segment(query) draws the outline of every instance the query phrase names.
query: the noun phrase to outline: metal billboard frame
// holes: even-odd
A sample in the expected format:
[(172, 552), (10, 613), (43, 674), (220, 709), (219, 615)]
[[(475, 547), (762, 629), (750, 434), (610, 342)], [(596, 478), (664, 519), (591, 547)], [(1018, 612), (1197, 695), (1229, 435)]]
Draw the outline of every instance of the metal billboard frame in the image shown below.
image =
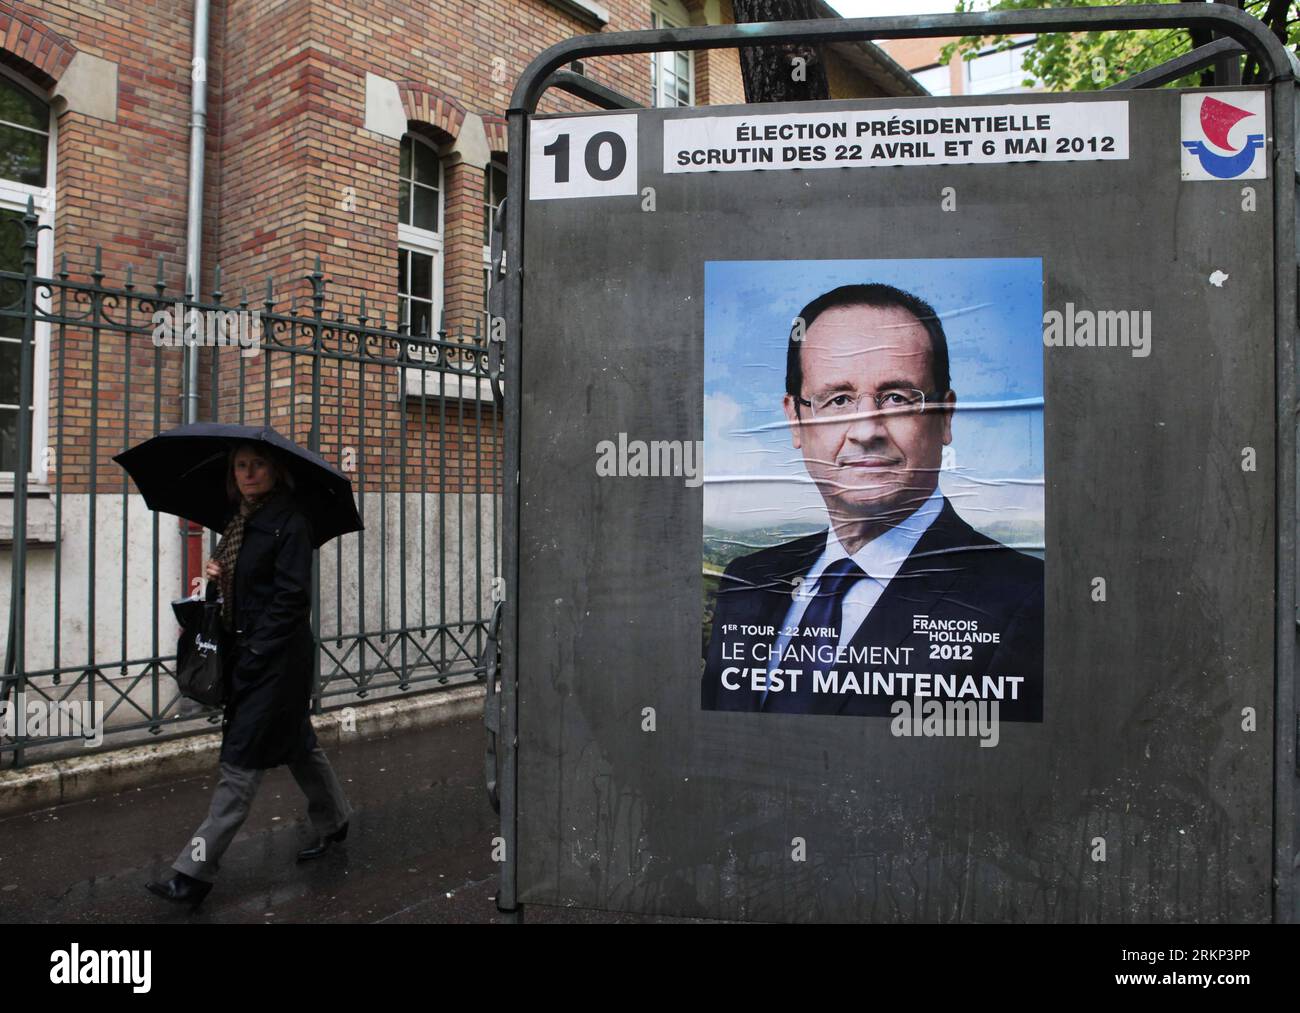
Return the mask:
[(1275, 922), (1292, 920), (1295, 888), (1293, 825), (1296, 816), (1297, 768), (1296, 663), (1300, 616), (1296, 611), (1297, 381), (1295, 356), (1297, 305), (1297, 248), (1296, 83), (1300, 78), (1300, 62), (1256, 19), (1236, 9), (1217, 5), (1180, 4), (742, 24), (577, 36), (552, 46), (533, 59), (516, 83), (507, 113), (509, 158), (504, 236), (503, 313), (505, 324), (505, 426), (502, 555), (505, 596), (501, 629), (502, 671), (500, 693), (489, 693), (488, 702), (500, 710), (485, 715), (501, 768), (496, 783), (505, 851), (496, 903), (499, 912), (517, 918), (522, 913), (517, 894), (517, 780), (518, 678), (519, 508), (522, 309), (523, 209), (528, 168), (528, 126), (544, 92), (558, 86), (607, 108), (628, 108), (624, 100), (605, 89), (578, 88), (561, 69), (577, 58), (797, 43), (822, 43), (991, 34), (1134, 30), (1153, 28), (1204, 28), (1219, 36), (1215, 42), (1114, 86), (1116, 90), (1156, 86), (1226, 57), (1246, 52), (1257, 60), (1270, 92), (1275, 149), (1273, 169), (1276, 475), (1275, 644), (1272, 915)]

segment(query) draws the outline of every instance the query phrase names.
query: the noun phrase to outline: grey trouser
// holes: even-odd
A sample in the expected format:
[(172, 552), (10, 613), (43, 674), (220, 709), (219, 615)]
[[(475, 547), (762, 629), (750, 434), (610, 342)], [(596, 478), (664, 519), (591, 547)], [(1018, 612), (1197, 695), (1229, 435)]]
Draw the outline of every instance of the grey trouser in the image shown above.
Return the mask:
[[(214, 880), (222, 856), (234, 839), (247, 816), (266, 770), (240, 767), (222, 762), (220, 766), (220, 779), (213, 794), (208, 815), (172, 865), (174, 870), (207, 882)], [(301, 760), (288, 764), (289, 770), (308, 800), (308, 816), (315, 830), (322, 836), (336, 832), (354, 813), (344, 796), (342, 788), (323, 751), (318, 747)]]

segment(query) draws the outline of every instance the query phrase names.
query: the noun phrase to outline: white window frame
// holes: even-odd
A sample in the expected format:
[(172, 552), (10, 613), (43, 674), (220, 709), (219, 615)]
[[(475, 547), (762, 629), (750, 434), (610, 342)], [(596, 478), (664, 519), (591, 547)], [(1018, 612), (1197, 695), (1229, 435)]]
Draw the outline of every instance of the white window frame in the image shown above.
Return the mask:
[[(444, 235), (442, 231), (435, 232), (398, 222), (398, 243), (399, 253), (404, 250), (432, 256), (433, 262), (431, 330), (425, 338), (436, 339), (444, 307), (443, 279), (444, 271)], [(435, 145), (415, 133), (408, 133), (413, 145), (424, 144), (433, 152), (438, 164), (438, 220), (440, 229), (445, 229), (446, 195), (446, 173), (442, 156)], [(410, 344), (407, 349), (409, 356), (414, 357), (428, 350), (423, 346)], [(399, 184), (407, 185), (399, 173)], [(414, 152), (412, 158), (412, 173), (414, 173)], [(399, 292), (399, 311), (400, 315), (401, 296)], [(408, 284), (412, 281), (408, 273)], [(403, 323), (399, 315), (399, 324)]]
[[(403, 398), (414, 398), (436, 396), (444, 398), (475, 399), (493, 403), (493, 395), (489, 381), (481, 380), (476, 385), (472, 378), (441, 372), (435, 380), (427, 369), (410, 368), (404, 370)], [(433, 256), (434, 325), (440, 322), (444, 307), (443, 279), (444, 245), (443, 233), (419, 229), (399, 222), (398, 231), (398, 248)], [(439, 175), (438, 190), (439, 195), (438, 222), (445, 229), (446, 217), (446, 168), (440, 153), (435, 145), (416, 134), (410, 133), (413, 143), (423, 143), (429, 146), (438, 158)], [(407, 344), (408, 358), (423, 357), (427, 349), (423, 346)], [(437, 338), (436, 331), (427, 337)]]
[[(482, 255), (483, 269), (487, 278), (484, 294), (485, 304), (484, 315), (485, 327), (490, 325), (486, 308), (487, 293), (491, 285), (491, 255), (490, 234), (489, 230), (489, 242), (482, 247)], [(508, 170), (504, 160), (493, 157), (484, 171), (489, 176), (494, 167), (504, 172)], [(486, 203), (484, 207), (485, 221), (488, 213)], [(489, 183), (489, 198), (492, 196)]]
[[(41, 277), (52, 277), (54, 260), (53, 224), (55, 216), (57, 129), (57, 116), (50, 98), (18, 74), (0, 65), (0, 74), (18, 86), (32, 93), (50, 106), (50, 120), (48, 140), (46, 186), (38, 187), (0, 178), (0, 208), (25, 212), (30, 196), (40, 225), (49, 227), (37, 230), (36, 274)], [(50, 323), (38, 318), (34, 327), (33, 360), (33, 401), (30, 464), (27, 480), (29, 487), (42, 491), (50, 485), (45, 455), (36, 451), (49, 445)], [(50, 312), (50, 293), (40, 286), (36, 286), (36, 307), (44, 313)], [(0, 471), (0, 493), (13, 491), (15, 483), (14, 471)]]
[[(1033, 89), (1025, 87), (1022, 83), (1026, 74), (1023, 69), (1024, 52), (1032, 43), (1034, 39), (1025, 39), (1006, 49), (1000, 50), (996, 47), (991, 47), (979, 52), (972, 60), (963, 60), (962, 82), (963, 94), (974, 95), (991, 95), (1024, 93)], [(1003, 75), (980, 82), (980, 90), (976, 90), (977, 83), (973, 75), (974, 66), (978, 61), (1009, 54), (1018, 54), (1019, 60), (1012, 59), (1017, 68), (1008, 75)], [(1008, 86), (989, 90), (986, 86), (990, 81), (994, 81), (1004, 79)]]
[[(651, 7), (651, 25), (652, 29), (682, 28), (689, 27), (689, 17), (684, 7), (679, 3), (669, 3), (664, 0), (653, 0)], [(665, 109), (662, 103), (662, 59), (666, 57), (675, 58), (679, 50), (664, 53), (656, 52), (651, 54), (652, 106)], [(694, 107), (696, 103), (696, 72), (694, 51), (684, 51), (688, 61), (689, 83), (689, 101), (687, 107), (679, 106), (675, 102), (666, 108), (679, 108)]]
[[(920, 75), (943, 71), (942, 75), (944, 90), (936, 91), (927, 88), (928, 93), (935, 97), (949, 97), (953, 95), (951, 79), (951, 68), (949, 64), (938, 64), (912, 70), (911, 73), (914, 79), (925, 88), (925, 82)], [(966, 69), (963, 68), (963, 76)]]

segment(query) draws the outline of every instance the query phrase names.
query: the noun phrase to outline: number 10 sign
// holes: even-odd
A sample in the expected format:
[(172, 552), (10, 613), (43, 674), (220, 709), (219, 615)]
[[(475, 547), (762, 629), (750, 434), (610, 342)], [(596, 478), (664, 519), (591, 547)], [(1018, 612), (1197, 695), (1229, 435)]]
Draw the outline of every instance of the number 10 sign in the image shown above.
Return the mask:
[(529, 166), (529, 199), (551, 199), (637, 194), (637, 118), (634, 113), (607, 116), (601, 115), (533, 120), (530, 125)]

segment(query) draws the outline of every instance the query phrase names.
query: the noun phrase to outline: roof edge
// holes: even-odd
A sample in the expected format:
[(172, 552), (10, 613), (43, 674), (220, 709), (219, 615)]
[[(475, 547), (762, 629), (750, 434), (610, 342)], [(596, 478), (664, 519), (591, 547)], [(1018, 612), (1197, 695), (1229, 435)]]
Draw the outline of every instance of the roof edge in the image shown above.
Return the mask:
[[(889, 94), (895, 94), (899, 88), (903, 89), (901, 94), (924, 96), (930, 94), (917, 80), (882, 48), (873, 42), (864, 41), (860, 42), (830, 43), (831, 48), (853, 60), (852, 53), (859, 57), (857, 61), (869, 78)], [(812, 0), (812, 4), (820, 18), (844, 20), (825, 0)]]

